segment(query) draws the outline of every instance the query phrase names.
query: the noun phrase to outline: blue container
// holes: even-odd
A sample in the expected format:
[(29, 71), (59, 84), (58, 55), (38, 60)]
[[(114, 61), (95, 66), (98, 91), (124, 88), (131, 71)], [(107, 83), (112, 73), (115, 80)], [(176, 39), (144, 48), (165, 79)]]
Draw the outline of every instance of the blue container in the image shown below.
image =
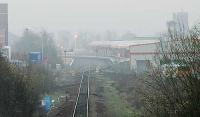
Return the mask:
[(42, 56), (41, 52), (30, 52), (29, 54), (29, 58), (31, 62), (36, 63), (41, 63), (42, 61)]

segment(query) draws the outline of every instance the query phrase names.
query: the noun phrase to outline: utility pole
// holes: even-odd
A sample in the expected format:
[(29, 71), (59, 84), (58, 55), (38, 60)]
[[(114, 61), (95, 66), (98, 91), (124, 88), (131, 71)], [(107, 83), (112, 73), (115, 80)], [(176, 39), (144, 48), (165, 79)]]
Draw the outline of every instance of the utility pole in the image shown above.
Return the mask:
[(41, 47), (42, 50), (42, 54), (41, 52), (42, 56), (42, 62), (43, 64), (44, 54), (44, 40), (45, 32), (42, 32), (42, 36), (41, 40), (42, 42), (42, 46), (41, 44), (42, 48)]
[(66, 68), (66, 52), (68, 51), (64, 50), (64, 65)]

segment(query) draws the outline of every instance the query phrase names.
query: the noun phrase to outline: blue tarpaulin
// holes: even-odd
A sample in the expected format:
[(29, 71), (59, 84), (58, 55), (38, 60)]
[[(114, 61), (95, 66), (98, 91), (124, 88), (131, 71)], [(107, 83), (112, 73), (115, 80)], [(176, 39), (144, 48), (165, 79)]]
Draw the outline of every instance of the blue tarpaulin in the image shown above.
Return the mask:
[(45, 112), (49, 112), (51, 108), (52, 104), (52, 98), (49, 96), (45, 96), (44, 99), (45, 104), (44, 107)]

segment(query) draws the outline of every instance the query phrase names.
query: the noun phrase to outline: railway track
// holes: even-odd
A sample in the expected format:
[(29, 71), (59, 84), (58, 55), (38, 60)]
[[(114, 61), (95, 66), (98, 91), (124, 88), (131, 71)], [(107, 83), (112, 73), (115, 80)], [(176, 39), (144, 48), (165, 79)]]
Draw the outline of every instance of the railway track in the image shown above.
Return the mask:
[(89, 73), (90, 75), (89, 71), (85, 71), (87, 72), (83, 72), (78, 75), (77, 76), (78, 79), (76, 81), (69, 85), (61, 87), (61, 90), (66, 91), (67, 89), (70, 94), (70, 98), (68, 101), (62, 100), (60, 106), (57, 107), (52, 110), (51, 111), (48, 115), (48, 117), (88, 117), (89, 115), (89, 100), (90, 90)]
[(88, 117), (89, 115), (89, 101), (90, 85), (89, 78), (90, 73), (87, 71), (88, 72), (83, 72), (81, 76), (81, 81), (80, 83), (78, 92), (74, 108), (72, 117)]

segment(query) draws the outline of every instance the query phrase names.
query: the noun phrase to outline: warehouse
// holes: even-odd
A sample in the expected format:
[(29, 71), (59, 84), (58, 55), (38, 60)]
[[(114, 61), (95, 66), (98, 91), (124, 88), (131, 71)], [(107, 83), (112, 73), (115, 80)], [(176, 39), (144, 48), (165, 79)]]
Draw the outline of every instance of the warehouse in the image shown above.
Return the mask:
[(130, 70), (134, 70), (138, 71), (138, 72), (147, 70), (150, 65), (153, 64), (154, 64), (153, 59), (156, 53), (157, 54), (158, 54), (157, 50), (157, 46), (159, 42), (158, 40), (134, 40), (132, 41), (95, 41), (89, 44), (92, 49), (90, 49), (94, 52), (95, 56), (113, 57), (116, 61), (121, 62), (127, 61), (131, 64), (129, 64)]
[(158, 40), (153, 40), (145, 42), (143, 44), (139, 44), (131, 45), (130, 48), (130, 69), (133, 70), (138, 71), (136, 72), (141, 72), (149, 70), (149, 69), (151, 65), (155, 65), (155, 58), (154, 60), (155, 55), (159, 54), (157, 49), (159, 42)]

